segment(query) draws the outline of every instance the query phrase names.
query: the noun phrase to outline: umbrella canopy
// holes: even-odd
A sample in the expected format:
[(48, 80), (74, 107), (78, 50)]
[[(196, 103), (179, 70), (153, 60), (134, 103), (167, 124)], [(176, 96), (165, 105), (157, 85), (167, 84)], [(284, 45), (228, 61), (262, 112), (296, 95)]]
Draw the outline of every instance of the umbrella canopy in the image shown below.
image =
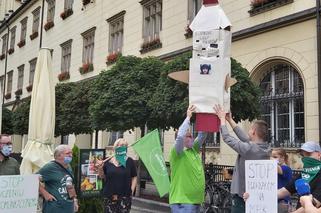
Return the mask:
[(22, 153), (23, 160), (20, 169), (21, 174), (31, 174), (36, 172), (49, 161), (53, 159), (53, 155), (52, 146), (54, 142), (55, 114), (55, 89), (53, 80), (52, 61), (50, 49), (42, 48), (39, 52), (34, 76), (33, 87), (31, 98), (31, 101), (29, 118), (28, 141)]

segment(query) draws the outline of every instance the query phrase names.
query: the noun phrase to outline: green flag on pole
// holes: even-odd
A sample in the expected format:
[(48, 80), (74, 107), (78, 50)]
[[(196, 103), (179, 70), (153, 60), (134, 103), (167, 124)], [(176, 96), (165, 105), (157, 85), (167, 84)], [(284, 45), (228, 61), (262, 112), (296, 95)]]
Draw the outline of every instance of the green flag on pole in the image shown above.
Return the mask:
[(147, 134), (132, 145), (133, 148), (139, 156), (143, 162), (148, 171), (152, 178), (155, 184), (160, 196), (161, 197), (168, 193), (170, 185), (169, 178), (167, 170), (161, 148), (159, 133), (157, 129)]

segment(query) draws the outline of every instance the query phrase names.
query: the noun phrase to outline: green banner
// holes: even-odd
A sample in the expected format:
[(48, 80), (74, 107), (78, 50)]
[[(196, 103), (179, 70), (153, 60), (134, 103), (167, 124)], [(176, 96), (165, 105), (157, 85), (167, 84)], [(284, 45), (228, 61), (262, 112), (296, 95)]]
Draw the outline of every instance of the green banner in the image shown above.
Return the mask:
[(168, 174), (161, 148), (159, 133), (157, 129), (147, 134), (142, 138), (132, 145), (133, 148), (139, 156), (143, 162), (148, 171), (152, 178), (155, 184), (160, 196), (161, 197), (169, 192), (170, 183)]

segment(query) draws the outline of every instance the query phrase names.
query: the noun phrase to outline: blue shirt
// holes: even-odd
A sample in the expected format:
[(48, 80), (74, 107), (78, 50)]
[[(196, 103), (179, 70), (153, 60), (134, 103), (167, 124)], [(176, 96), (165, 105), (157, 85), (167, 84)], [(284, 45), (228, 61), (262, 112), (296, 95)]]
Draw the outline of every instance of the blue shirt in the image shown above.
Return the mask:
[[(283, 172), (282, 176), (281, 174), (278, 174), (278, 189), (279, 189), (285, 186), (289, 183), (292, 178), (292, 169), (286, 165), (281, 165), (281, 167)], [(289, 202), (290, 198), (291, 197), (286, 197), (283, 199), (279, 200), (279, 201), (283, 200), (287, 202)]]

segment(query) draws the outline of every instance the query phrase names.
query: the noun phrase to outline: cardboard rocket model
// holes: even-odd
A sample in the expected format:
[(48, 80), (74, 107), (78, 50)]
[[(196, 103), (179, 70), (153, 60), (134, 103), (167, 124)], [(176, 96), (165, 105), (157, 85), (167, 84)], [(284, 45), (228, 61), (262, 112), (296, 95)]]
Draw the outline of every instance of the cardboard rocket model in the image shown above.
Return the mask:
[(203, 5), (191, 24), (190, 28), (193, 32), (193, 55), (190, 61), (190, 70), (172, 73), (168, 76), (172, 78), (189, 84), (189, 102), (196, 106), (197, 111), (196, 118), (196, 130), (200, 131), (217, 132), (219, 129), (219, 120), (214, 114), (213, 106), (220, 104), (228, 112), (230, 109), (230, 86), (236, 83), (235, 79), (231, 78), (231, 63), (230, 59), (231, 37), (231, 32), (229, 31), (231, 24), (229, 20), (222, 9), (219, 5), (217, 0), (204, 0)]

